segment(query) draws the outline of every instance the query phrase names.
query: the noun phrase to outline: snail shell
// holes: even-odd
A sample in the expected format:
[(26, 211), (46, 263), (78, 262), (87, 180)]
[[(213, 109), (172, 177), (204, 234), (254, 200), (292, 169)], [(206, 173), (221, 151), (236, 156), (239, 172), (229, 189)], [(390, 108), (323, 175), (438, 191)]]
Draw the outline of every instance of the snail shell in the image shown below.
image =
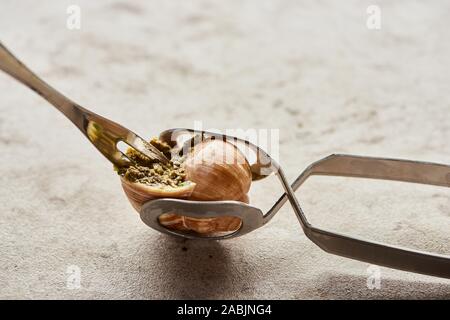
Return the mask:
[[(175, 198), (202, 201), (235, 200), (249, 203), (247, 194), (250, 188), (252, 177), (250, 167), (243, 153), (234, 145), (226, 141), (209, 139), (199, 143), (190, 151), (182, 165), (186, 174), (186, 181), (183, 186), (175, 187), (163, 187), (151, 186), (136, 182), (131, 182), (121, 177), (122, 187), (133, 207), (139, 212), (145, 202), (159, 198)], [(159, 217), (159, 222), (167, 228), (182, 231), (192, 231), (202, 234), (212, 234), (235, 231), (241, 226), (241, 219), (232, 215), (212, 218), (196, 218), (179, 215), (175, 212), (163, 214)]]

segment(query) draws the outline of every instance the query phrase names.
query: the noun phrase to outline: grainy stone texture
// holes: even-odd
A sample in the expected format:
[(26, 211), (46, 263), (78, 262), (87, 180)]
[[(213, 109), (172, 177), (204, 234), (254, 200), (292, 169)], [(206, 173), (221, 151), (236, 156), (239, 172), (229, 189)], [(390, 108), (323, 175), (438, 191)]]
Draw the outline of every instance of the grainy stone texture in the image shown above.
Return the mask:
[[(204, 128), (280, 128), (280, 160), (291, 181), (311, 162), (334, 152), (403, 158), (450, 163), (450, 99), (448, 93), (450, 81), (450, 5), (445, 1), (377, 1), (382, 11), (382, 30), (367, 30), (366, 23), (368, 1), (82, 1), (77, 1), (82, 12), (81, 30), (66, 29), (66, 7), (75, 1), (0, 1), (0, 40), (41, 76), (77, 102), (148, 137), (170, 127), (193, 127), (195, 121), (202, 121)], [(221, 242), (183, 241), (162, 235), (145, 226), (126, 200), (110, 164), (103, 159), (70, 122), (29, 89), (0, 74), (0, 146), (3, 152), (0, 168), (0, 298), (275, 298), (299, 299), (308, 298), (450, 298), (450, 281), (381, 268), (381, 289), (369, 290), (366, 285), (368, 265), (324, 253), (304, 236), (290, 207), (286, 205), (268, 226), (241, 238)], [(343, 179), (314, 179), (297, 193), (312, 223), (363, 237), (450, 254), (450, 192), (444, 188)], [(266, 207), (282, 192), (275, 179), (252, 187), (251, 202)], [(66, 285), (70, 264), (81, 268), (81, 289), (69, 290)]]

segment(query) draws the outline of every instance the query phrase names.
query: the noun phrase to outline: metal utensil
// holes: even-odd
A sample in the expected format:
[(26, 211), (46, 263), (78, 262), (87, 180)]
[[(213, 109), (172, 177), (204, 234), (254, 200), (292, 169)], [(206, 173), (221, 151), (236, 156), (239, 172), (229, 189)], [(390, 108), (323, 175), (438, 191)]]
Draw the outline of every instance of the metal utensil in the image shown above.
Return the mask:
[[(297, 178), (293, 184), (289, 185), (282, 169), (266, 152), (250, 142), (239, 138), (205, 131), (197, 131), (190, 129), (171, 129), (161, 133), (160, 139), (173, 145), (179, 144), (178, 138), (186, 134), (188, 138), (219, 136), (238, 147), (252, 151), (255, 159), (251, 164), (253, 180), (260, 180), (271, 174), (277, 175), (285, 191), (269, 211), (264, 214), (259, 208), (237, 201), (195, 201), (172, 199), (157, 199), (145, 203), (140, 213), (141, 218), (148, 226), (165, 233), (191, 239), (224, 239), (240, 236), (259, 228), (269, 222), (284, 204), (289, 201), (306, 236), (326, 252), (361, 261), (398, 269), (446, 278), (450, 278), (450, 257), (373, 242), (320, 229), (313, 226), (307, 221), (294, 193), (311, 175), (321, 175), (344, 176), (401, 181), (450, 187), (450, 166), (446, 165), (414, 161), (344, 155), (333, 155), (313, 163)], [(129, 130), (74, 103), (40, 79), (19, 61), (0, 43), (0, 69), (9, 74), (41, 95), (71, 120), (106, 158), (118, 167), (130, 164), (130, 160), (117, 147), (117, 143), (122, 141), (148, 157), (164, 162), (168, 161), (161, 152)], [(162, 213), (176, 212), (181, 215), (197, 218), (212, 218), (231, 214), (242, 219), (241, 227), (233, 233), (219, 236), (205, 237), (198, 234), (190, 234), (168, 229), (159, 224), (158, 218)]]
[[(233, 143), (237, 146), (246, 146), (256, 154), (256, 161), (250, 166), (257, 180), (271, 174), (277, 175), (285, 191), (268, 212), (264, 213), (258, 208), (238, 201), (194, 201), (174, 199), (160, 199), (149, 201), (143, 205), (140, 215), (142, 220), (149, 226), (161, 232), (189, 239), (225, 239), (241, 236), (267, 224), (285, 203), (289, 201), (306, 236), (323, 250), (329, 253), (382, 266), (446, 278), (450, 278), (450, 256), (436, 254), (373, 242), (320, 229), (313, 226), (309, 223), (300, 206), (294, 193), (311, 175), (341, 176), (400, 181), (450, 187), (450, 166), (448, 165), (406, 160), (366, 157), (350, 155), (331, 155), (312, 164), (295, 180), (293, 184), (289, 185), (282, 169), (265, 151), (248, 141), (233, 136), (221, 135), (228, 142)], [(241, 227), (233, 233), (216, 236), (206, 236), (195, 233), (186, 233), (168, 229), (159, 224), (158, 219), (159, 215), (176, 211), (177, 214), (196, 218), (208, 218), (232, 215), (242, 219)], [(169, 143), (169, 137), (174, 141), (179, 135), (198, 135), (206, 138), (213, 136), (218, 137), (216, 133), (186, 129), (172, 129), (163, 132), (159, 138)]]
[(160, 151), (133, 132), (117, 123), (98, 115), (75, 103), (46, 83), (36, 75), (22, 63), (0, 43), (0, 69), (13, 77), (40, 95), (54, 106), (75, 124), (80, 130), (106, 158), (118, 167), (128, 166), (131, 160), (123, 152), (118, 149), (118, 143), (123, 142), (149, 158), (167, 163), (168, 159)]

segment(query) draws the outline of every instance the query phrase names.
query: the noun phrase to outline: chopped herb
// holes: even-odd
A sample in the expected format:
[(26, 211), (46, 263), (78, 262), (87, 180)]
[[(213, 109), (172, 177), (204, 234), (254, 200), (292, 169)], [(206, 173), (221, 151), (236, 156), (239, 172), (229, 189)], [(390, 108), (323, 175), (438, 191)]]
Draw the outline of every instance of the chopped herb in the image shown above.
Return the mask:
[[(164, 164), (160, 163), (156, 160), (151, 159), (131, 148), (126, 151), (127, 156), (135, 163), (128, 167), (117, 169), (119, 175), (132, 182), (136, 182), (148, 185), (164, 187), (168, 186), (173, 187), (183, 186), (186, 185), (185, 177), (186, 177), (184, 168), (182, 166), (184, 159), (183, 157), (178, 157), (175, 159), (171, 159), (168, 164)], [(164, 153), (170, 160), (171, 157), (171, 147), (166, 143), (154, 138), (149, 142), (160, 151)]]

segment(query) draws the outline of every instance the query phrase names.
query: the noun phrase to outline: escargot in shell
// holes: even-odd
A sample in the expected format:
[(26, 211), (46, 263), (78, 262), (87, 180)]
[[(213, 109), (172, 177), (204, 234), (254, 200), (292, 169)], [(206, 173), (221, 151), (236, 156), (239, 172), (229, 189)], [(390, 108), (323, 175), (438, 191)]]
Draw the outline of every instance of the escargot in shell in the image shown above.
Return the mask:
[[(130, 167), (118, 169), (123, 189), (133, 207), (139, 212), (143, 204), (148, 201), (159, 198), (175, 198), (202, 201), (227, 200), (236, 200), (248, 203), (249, 199), (247, 194), (250, 188), (252, 177), (250, 167), (244, 155), (234, 144), (218, 139), (207, 139), (198, 143), (185, 154), (181, 156), (176, 153), (172, 153), (169, 145), (154, 138), (150, 142), (170, 159), (169, 163), (165, 164), (149, 159), (130, 148), (127, 152), (127, 156), (134, 161)], [(201, 234), (211, 234), (235, 231), (241, 226), (241, 219), (232, 215), (210, 218), (196, 218), (183, 216), (174, 212), (163, 214), (159, 217), (159, 223), (167, 228), (182, 231), (189, 231)]]

